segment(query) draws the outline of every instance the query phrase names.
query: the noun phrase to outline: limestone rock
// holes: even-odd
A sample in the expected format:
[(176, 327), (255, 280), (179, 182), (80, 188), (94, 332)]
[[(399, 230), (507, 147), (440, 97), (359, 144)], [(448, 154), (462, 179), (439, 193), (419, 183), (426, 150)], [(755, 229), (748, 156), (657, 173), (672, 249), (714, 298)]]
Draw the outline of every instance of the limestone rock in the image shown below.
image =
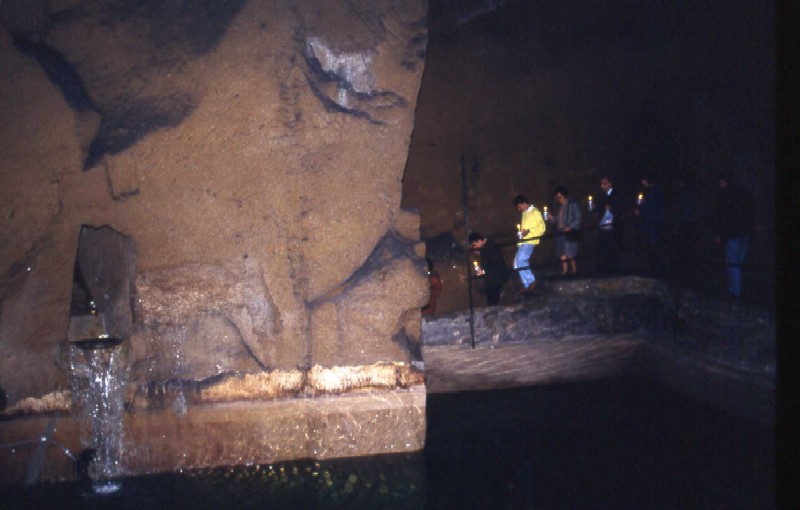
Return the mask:
[[(381, 241), (365, 264), (343, 287), (315, 302), (312, 317), (312, 360), (324, 366), (333, 366), (351, 363), (370, 364), (382, 361), (403, 360), (408, 362), (411, 358), (411, 348), (409, 343), (419, 339), (408, 338), (404, 327), (403, 314), (408, 308), (407, 303), (413, 303), (418, 310), (427, 302), (428, 294), (425, 284), (426, 278), (422, 263), (413, 264), (413, 245), (390, 233)], [(395, 338), (395, 342), (383, 341), (388, 337)], [(375, 296), (382, 296), (378, 301)]]
[[(311, 316), (344, 287), (352, 290), (334, 303), (341, 315), (360, 332), (370, 330), (368, 354), (350, 362), (406, 360), (407, 352), (392, 340), (418, 308), (425, 281), (417, 275), (422, 253), (415, 246), (415, 212), (400, 212), (401, 183), (424, 60), (427, 7), (425, 1), (353, 3), (227, 1), (102, 3), (79, 0), (58, 2), (0, 3), (2, 69), (12, 78), (1, 83), (0, 112), (13, 121), (0, 127), (3, 215), (0, 278), (0, 383), (11, 403), (30, 394), (44, 395), (64, 382), (52, 361), (68, 326), (69, 285), (80, 226), (106, 226), (129, 238), (135, 247), (137, 272), (132, 340), (132, 362), (142, 376), (203, 378), (222, 371), (306, 367), (344, 357), (313, 358), (316, 349)], [(409, 245), (384, 269), (366, 271), (385, 278), (380, 284), (367, 282), (359, 275), (383, 238), (396, 229)], [(24, 367), (45, 366), (47, 375), (34, 381), (9, 368), (22, 362)], [(355, 345), (363, 339), (343, 330), (346, 339), (331, 338), (326, 342)]]

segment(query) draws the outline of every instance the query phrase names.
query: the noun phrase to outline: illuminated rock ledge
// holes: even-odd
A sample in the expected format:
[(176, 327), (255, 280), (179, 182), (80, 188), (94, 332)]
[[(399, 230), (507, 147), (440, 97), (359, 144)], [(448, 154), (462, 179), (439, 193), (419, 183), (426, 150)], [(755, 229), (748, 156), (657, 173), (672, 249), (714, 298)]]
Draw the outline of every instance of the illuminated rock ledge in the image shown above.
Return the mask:
[[(423, 449), (425, 434), (425, 396), (424, 375), (413, 367), (400, 363), (382, 363), (368, 366), (322, 368), (317, 366), (307, 371), (274, 371), (269, 373), (232, 375), (201, 383), (171, 383), (155, 388), (140, 388), (130, 391), (124, 421), (124, 451), (121, 463), (126, 475), (241, 464), (259, 464), (302, 458), (324, 459), (416, 451)], [(77, 455), (81, 450), (79, 421), (70, 410), (69, 392), (64, 391), (37, 399), (26, 399), (3, 413), (5, 419), (0, 422), (0, 443), (7, 444), (38, 440), (37, 434), (44, 435), (52, 420), (53, 433), (47, 438)], [(36, 443), (0, 451), (1, 483), (22, 483), (32, 461)], [(41, 465), (40, 480), (69, 480), (75, 477), (73, 461), (57, 447), (47, 447)]]

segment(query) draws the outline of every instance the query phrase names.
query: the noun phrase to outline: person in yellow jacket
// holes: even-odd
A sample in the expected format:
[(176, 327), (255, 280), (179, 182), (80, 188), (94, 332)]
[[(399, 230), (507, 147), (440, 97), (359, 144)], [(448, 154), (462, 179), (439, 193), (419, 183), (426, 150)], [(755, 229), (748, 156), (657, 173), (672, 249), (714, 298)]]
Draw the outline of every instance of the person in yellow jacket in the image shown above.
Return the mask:
[(539, 244), (538, 237), (544, 234), (546, 227), (544, 219), (540, 211), (534, 206), (529, 201), (524, 195), (517, 195), (514, 200), (513, 203), (521, 214), (521, 220), (517, 227), (518, 237), (522, 240), (517, 243), (517, 249), (514, 260), (514, 268), (518, 270), (518, 273), (523, 286), (523, 293), (530, 291), (535, 285), (536, 281), (535, 276), (529, 267), (529, 261), (533, 253), (535, 245)]

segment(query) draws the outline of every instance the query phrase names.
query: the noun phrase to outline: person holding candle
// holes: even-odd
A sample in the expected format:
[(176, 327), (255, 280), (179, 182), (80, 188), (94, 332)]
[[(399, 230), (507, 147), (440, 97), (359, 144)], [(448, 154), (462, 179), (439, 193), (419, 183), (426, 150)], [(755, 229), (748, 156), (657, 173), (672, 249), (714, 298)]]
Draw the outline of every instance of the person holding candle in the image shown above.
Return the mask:
[(608, 275), (617, 273), (619, 269), (619, 247), (621, 243), (622, 231), (622, 215), (617, 193), (614, 189), (611, 177), (603, 174), (600, 179), (601, 194), (598, 198), (596, 212), (599, 218), (597, 255), (598, 259), (598, 272), (603, 275)]
[(517, 244), (517, 249), (514, 260), (514, 267), (518, 272), (523, 288), (521, 292), (525, 295), (535, 287), (536, 281), (535, 276), (528, 265), (535, 246), (539, 244), (539, 237), (545, 232), (546, 226), (541, 212), (523, 195), (516, 195), (513, 203), (522, 216), (518, 229), (520, 240)]
[(485, 294), (489, 306), (499, 305), (502, 290), (507, 280), (507, 270), (500, 247), (492, 242), (488, 241), (486, 237), (477, 232), (472, 232), (469, 236), (472, 263), (474, 268), (474, 276), (479, 278), (478, 290)]
[(556, 236), (555, 241), (556, 254), (561, 261), (561, 276), (570, 274), (574, 276), (577, 272), (576, 258), (578, 253), (578, 244), (581, 221), (581, 214), (579, 205), (569, 198), (569, 193), (564, 186), (558, 186), (554, 192), (554, 197), (559, 206), (557, 213), (546, 219), (550, 222), (554, 223), (560, 235)]

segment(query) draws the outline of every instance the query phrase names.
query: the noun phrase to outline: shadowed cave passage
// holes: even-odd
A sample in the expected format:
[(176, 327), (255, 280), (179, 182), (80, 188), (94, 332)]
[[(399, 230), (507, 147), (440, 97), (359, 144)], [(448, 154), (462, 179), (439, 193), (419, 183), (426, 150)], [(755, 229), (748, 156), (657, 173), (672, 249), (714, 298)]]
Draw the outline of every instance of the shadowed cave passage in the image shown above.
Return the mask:
[[(745, 273), (748, 298), (774, 307), (775, 269), (774, 59), (773, 5), (741, 1), (721, 9), (701, 4), (636, 3), (622, 7), (613, 2), (562, 5), (548, 2), (430, 1), (429, 6), (429, 44), (404, 179), (403, 206), (420, 209), (421, 234), (445, 284), (437, 311), (466, 309), (462, 266), (450, 271), (465, 248), (468, 230), (479, 232), (495, 243), (511, 243), (519, 216), (510, 204), (516, 193), (526, 195), (540, 210), (546, 205), (557, 211), (552, 195), (557, 186), (565, 186), (582, 208), (582, 227), (596, 228), (597, 222), (586, 206), (588, 196), (599, 197), (599, 176), (610, 175), (621, 200), (625, 200), (623, 245), (632, 246), (641, 228), (633, 210), (643, 172), (662, 185), (665, 213), (661, 252), (669, 258), (671, 279), (715, 292), (725, 274), (720, 246), (714, 242), (717, 173), (727, 171), (753, 194), (755, 231), (751, 241)], [(578, 247), (578, 273), (593, 275), (596, 229)], [(551, 272), (555, 244), (549, 239), (533, 251), (543, 274)], [(641, 273), (634, 250), (626, 251), (623, 271)], [(461, 164), (466, 160), (466, 199), (462, 190)], [(515, 250), (510, 245), (504, 254), (509, 269)], [(468, 206), (469, 225), (463, 214)]]

